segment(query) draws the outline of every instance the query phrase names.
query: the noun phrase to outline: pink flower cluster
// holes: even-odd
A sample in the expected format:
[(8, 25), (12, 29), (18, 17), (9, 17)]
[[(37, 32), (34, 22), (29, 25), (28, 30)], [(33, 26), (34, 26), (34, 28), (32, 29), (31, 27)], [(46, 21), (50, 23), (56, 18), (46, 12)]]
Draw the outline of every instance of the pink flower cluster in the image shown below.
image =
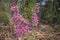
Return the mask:
[(35, 12), (33, 15), (33, 22), (34, 26), (37, 26), (38, 24), (39, 18)]
[(9, 9), (12, 11), (15, 11), (17, 7), (16, 3), (15, 2), (11, 5), (13, 6)]
[[(14, 20), (14, 24), (16, 27), (14, 29), (15, 34), (18, 36), (25, 35), (29, 32), (29, 28), (30, 28), (28, 24), (28, 20), (26, 18), (25, 20), (23, 16), (22, 18), (22, 16), (17, 9), (18, 9), (18, 7), (16, 3), (14, 2), (12, 5), (10, 10), (15, 13), (13, 14), (12, 18), (13, 22)], [(22, 26), (22, 24), (23, 24), (23, 25)]]
[(14, 30), (15, 34), (18, 36), (27, 35), (27, 34), (29, 31), (29, 26), (27, 25), (24, 26), (20, 27), (22, 26), (18, 27), (17, 26)]
[(40, 11), (40, 6), (37, 6), (36, 9), (36, 13), (39, 13)]
[[(26, 35), (29, 31), (30, 27), (31, 29), (31, 25), (34, 26), (31, 24), (30, 24), (29, 20), (25, 19), (19, 12), (17, 4), (14, 2), (13, 1), (11, 8), (9, 9), (13, 12), (12, 19), (14, 23), (15, 27), (14, 28), (14, 32), (17, 36)], [(38, 13), (39, 12), (39, 8), (38, 7), (35, 14), (34, 12), (33, 17), (33, 23), (36, 27), (37, 26), (39, 19), (39, 18), (36, 13)]]

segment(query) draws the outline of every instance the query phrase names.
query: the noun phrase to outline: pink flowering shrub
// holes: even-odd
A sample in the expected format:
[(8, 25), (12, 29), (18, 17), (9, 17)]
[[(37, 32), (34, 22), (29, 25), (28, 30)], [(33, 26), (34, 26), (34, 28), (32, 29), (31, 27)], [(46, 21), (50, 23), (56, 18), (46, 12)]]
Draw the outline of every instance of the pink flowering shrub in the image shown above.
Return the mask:
[[(28, 34), (26, 33), (28, 33), (30, 28), (31, 28), (32, 25), (29, 20), (24, 18), (19, 12), (17, 4), (14, 2), (14, 4), (13, 2), (10, 10), (13, 12), (12, 19), (14, 23), (15, 28), (14, 26), (14, 32), (17, 36), (26, 35)], [(35, 23), (33, 23), (36, 27), (38, 23), (38, 17), (34, 12), (33, 17), (33, 22)]]
[(37, 26), (39, 19), (39, 18), (35, 12), (33, 15), (33, 25), (36, 26)]

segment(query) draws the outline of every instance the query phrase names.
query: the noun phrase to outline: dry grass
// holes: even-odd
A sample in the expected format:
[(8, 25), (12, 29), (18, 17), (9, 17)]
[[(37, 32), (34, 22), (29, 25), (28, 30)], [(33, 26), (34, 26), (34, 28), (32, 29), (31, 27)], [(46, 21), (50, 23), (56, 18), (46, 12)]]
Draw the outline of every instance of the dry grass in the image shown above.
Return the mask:
[[(54, 29), (48, 25), (44, 25), (42, 24), (40, 25), (39, 30), (36, 29), (34, 29), (29, 32), (28, 35), (25, 36), (25, 37), (18, 37), (15, 34), (13, 34), (13, 32), (10, 31), (11, 28), (10, 29), (8, 29), (9, 27), (7, 27), (3, 29), (0, 29), (0, 38), (1, 40), (60, 40), (60, 32), (57, 33), (57, 32), (55, 34)], [(5, 30), (4, 30), (5, 29)], [(4, 30), (4, 31), (3, 31)], [(6, 32), (5, 32), (6, 31)]]

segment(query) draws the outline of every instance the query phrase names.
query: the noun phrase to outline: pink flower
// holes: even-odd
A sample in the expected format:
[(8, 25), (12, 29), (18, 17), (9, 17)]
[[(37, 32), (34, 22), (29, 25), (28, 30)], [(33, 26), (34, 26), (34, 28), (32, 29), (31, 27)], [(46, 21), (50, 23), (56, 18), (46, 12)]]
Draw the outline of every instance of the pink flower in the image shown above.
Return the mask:
[(17, 9), (16, 10), (17, 6), (11, 6), (10, 10), (12, 11), (16, 11)]
[(22, 32), (22, 29), (16, 28), (15, 27), (14, 31), (17, 36), (21, 36)]
[(30, 26), (26, 25), (23, 27), (23, 33), (22, 31), (23, 35), (26, 35), (29, 31), (29, 27)]
[(10, 10), (13, 11), (13, 12), (18, 10), (18, 8), (17, 3), (13, 2), (11, 7)]
[(37, 26), (39, 19), (39, 17), (35, 14), (37, 13), (34, 13), (33, 18), (33, 23), (36, 27)]
[(28, 33), (28, 30), (24, 29), (23, 30), (22, 34), (25, 35), (29, 34)]
[(12, 6), (16, 6), (17, 4), (18, 3), (14, 2), (13, 1)]
[(36, 13), (39, 13), (40, 12), (40, 8), (39, 5), (36, 9)]
[(21, 22), (15, 22), (15, 25), (18, 27), (20, 27)]
[(35, 13), (33, 16), (33, 20), (36, 22), (37, 22), (39, 18), (38, 17)]
[(30, 26), (26, 25), (25, 24), (24, 29), (28, 30), (30, 28), (28, 27)]
[(27, 25), (23, 26), (25, 27), (20, 28), (18, 27), (14, 29), (16, 35), (19, 36), (28, 34), (29, 30), (29, 26)]
[(12, 18), (15, 23), (17, 21), (20, 20), (20, 14), (17, 12), (13, 14)]
[(23, 23), (25, 23), (25, 19), (24, 18), (20, 18), (20, 21)]

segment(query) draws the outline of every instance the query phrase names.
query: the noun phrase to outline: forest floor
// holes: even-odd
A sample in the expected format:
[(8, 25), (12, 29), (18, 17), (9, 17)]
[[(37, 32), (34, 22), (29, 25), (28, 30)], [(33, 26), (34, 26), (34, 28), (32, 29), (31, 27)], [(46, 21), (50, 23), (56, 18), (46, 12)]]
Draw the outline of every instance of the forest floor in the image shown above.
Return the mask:
[[(10, 30), (9, 27), (8, 29), (6, 25), (6, 27), (2, 29), (1, 27), (0, 29), (0, 40), (19, 40), (17, 39), (22, 40), (60, 40), (60, 32), (58, 31), (59, 32), (55, 32), (60, 29), (59, 28), (57, 24), (55, 27), (56, 28), (49, 27), (49, 25), (41, 24), (40, 25), (38, 28), (35, 28), (28, 32), (30, 33), (26, 36), (24, 37), (18, 37), (13, 34)], [(11, 31), (13, 29), (12, 27)], [(58, 28), (57, 29), (57, 27), (58, 27)]]

